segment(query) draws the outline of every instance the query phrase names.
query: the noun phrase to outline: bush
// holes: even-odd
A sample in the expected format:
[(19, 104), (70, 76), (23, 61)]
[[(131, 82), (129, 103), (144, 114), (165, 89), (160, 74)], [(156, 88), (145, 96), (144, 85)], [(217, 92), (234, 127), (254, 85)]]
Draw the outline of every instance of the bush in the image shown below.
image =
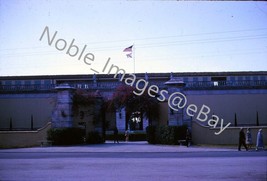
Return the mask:
[[(125, 134), (119, 133), (118, 136), (118, 140), (120, 141), (124, 141), (125, 139)], [(114, 135), (112, 134), (106, 134), (106, 140), (114, 140)]]
[(176, 127), (175, 135), (176, 133), (175, 137), (178, 139), (176, 140), (185, 140), (186, 139), (186, 135), (187, 129), (188, 128), (187, 125), (184, 125)]
[(47, 139), (52, 141), (52, 144), (55, 145), (70, 145), (79, 144), (83, 143), (84, 131), (83, 129), (79, 128), (56, 128), (48, 130), (47, 135)]
[[(146, 141), (147, 139), (147, 134), (145, 133), (130, 133), (129, 137), (129, 141)], [(121, 133), (119, 133), (118, 136), (118, 140), (121, 141), (125, 141), (125, 134)], [(106, 136), (106, 140), (114, 140), (114, 135), (112, 134), (107, 134)]]
[(171, 145), (178, 144), (177, 140), (185, 139), (186, 134), (187, 126), (149, 126), (146, 128), (147, 134), (147, 139), (148, 143), (153, 144), (164, 144)]
[(156, 133), (155, 135), (156, 131), (156, 126), (148, 126), (146, 127), (147, 139), (148, 143), (152, 144), (156, 144)]
[(147, 139), (146, 133), (130, 133), (129, 137), (129, 141), (146, 141)]
[(104, 143), (104, 140), (98, 131), (93, 131), (91, 132), (90, 132), (87, 134), (86, 141), (87, 144), (99, 144)]

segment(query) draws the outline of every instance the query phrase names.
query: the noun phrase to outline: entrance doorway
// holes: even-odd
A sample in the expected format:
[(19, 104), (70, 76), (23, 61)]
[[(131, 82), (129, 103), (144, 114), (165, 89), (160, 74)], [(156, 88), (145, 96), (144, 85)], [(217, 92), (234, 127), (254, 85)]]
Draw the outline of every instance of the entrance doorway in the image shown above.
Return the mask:
[(129, 116), (129, 120), (128, 118), (127, 121), (126, 128), (132, 130), (132, 131), (139, 130), (143, 130), (143, 118), (141, 113), (137, 111), (135, 112), (134, 112)]

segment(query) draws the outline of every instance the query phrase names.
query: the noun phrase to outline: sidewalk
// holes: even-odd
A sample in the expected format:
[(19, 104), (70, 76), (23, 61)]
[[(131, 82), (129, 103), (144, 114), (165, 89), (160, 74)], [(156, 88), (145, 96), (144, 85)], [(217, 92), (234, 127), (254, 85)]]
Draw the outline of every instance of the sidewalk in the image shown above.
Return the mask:
[(145, 141), (135, 142), (120, 142), (119, 144), (115, 144), (111, 141), (106, 141), (106, 144), (88, 145), (66, 146), (62, 146), (40, 147), (25, 148), (7, 149), (0, 149), (0, 153), (3, 152), (153, 152), (203, 152), (226, 151), (237, 151), (237, 148), (224, 147), (208, 146), (194, 146), (194, 145), (189, 147), (176, 145), (153, 145), (149, 144)]

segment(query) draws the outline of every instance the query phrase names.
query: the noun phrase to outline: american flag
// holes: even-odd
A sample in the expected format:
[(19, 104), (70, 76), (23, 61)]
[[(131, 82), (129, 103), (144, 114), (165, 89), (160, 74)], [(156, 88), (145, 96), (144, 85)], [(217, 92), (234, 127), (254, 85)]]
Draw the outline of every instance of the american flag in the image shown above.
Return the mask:
[(129, 47), (128, 47), (123, 50), (123, 52), (132, 52), (133, 45)]
[(130, 54), (126, 54), (127, 58), (132, 58), (132, 53), (128, 53)]

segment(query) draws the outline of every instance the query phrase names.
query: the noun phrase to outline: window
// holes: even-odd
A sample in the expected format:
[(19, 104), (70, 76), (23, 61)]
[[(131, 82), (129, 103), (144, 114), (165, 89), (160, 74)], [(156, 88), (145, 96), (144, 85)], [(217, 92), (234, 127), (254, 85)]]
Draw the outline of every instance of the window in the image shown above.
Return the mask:
[(15, 85), (21, 85), (21, 81), (17, 80), (15, 81)]
[(12, 81), (5, 81), (5, 85), (12, 85)]
[(230, 81), (235, 81), (235, 77), (233, 76), (231, 76), (230, 79)]
[(217, 82), (222, 81), (226, 81), (226, 77), (211, 77), (211, 81), (219, 81)]
[(51, 83), (51, 81), (49, 80), (44, 80), (44, 84), (46, 85), (50, 85)]
[(34, 83), (36, 85), (40, 85), (41, 83), (41, 81), (39, 80), (35, 80)]
[(211, 81), (213, 82), (214, 86), (219, 86), (226, 85), (226, 77), (211, 77)]
[(31, 81), (27, 80), (26, 82), (25, 80), (25, 85), (31, 85)]
[(208, 77), (203, 77), (203, 81), (207, 82), (208, 81)]
[(253, 76), (253, 80), (256, 81), (258, 80), (258, 76)]

